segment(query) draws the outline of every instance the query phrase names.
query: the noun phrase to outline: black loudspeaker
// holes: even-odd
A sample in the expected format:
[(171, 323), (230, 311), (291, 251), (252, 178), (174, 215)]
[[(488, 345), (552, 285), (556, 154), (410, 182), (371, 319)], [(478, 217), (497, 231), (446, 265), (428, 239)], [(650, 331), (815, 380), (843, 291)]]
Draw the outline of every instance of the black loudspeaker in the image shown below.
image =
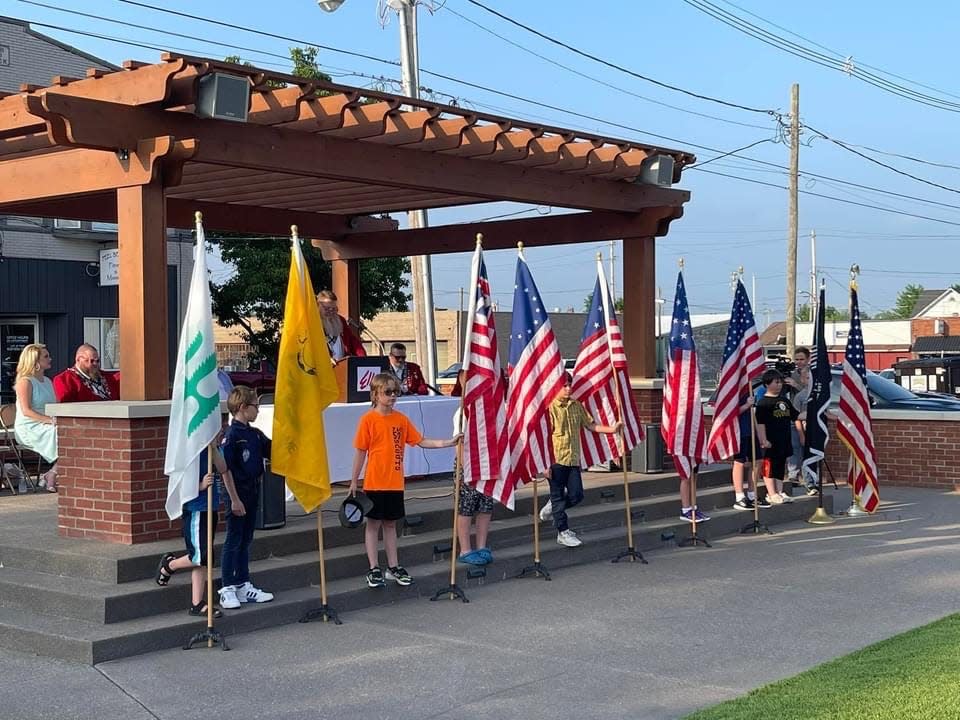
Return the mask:
[(270, 464), (266, 463), (261, 485), (255, 523), (255, 528), (259, 530), (280, 528), (286, 525), (286, 495), (285, 478), (273, 473), (270, 468)]
[(645, 424), (643, 428), (645, 437), (638, 445), (633, 448), (631, 456), (631, 468), (633, 472), (644, 473), (658, 473), (663, 471), (664, 459), (664, 447), (659, 424)]

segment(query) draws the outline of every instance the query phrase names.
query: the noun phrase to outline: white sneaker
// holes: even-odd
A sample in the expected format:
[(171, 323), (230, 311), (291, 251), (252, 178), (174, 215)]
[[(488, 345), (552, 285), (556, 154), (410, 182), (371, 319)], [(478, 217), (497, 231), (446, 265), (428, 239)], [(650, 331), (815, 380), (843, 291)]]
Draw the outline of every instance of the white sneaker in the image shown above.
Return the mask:
[(773, 494), (768, 494), (767, 498), (770, 503), (774, 505), (782, 505), (785, 501), (783, 496), (774, 492)]
[(795, 501), (794, 500), (791, 495), (790, 495), (786, 493), (781, 493), (780, 496), (784, 504), (785, 503), (792, 503)]
[(549, 521), (552, 517), (552, 504), (549, 499), (540, 510), (539, 513), (539, 517), (541, 521)]
[(251, 582), (247, 581), (243, 585), (236, 587), (236, 595), (239, 601), (245, 603), (264, 603), (274, 600), (274, 595), (255, 587)]
[(239, 608), (241, 604), (237, 594), (237, 588), (234, 586), (223, 586), (219, 592), (221, 609), (235, 609)]
[(558, 533), (557, 540), (558, 544), (568, 547), (577, 547), (582, 545), (582, 541), (570, 530), (565, 530)]

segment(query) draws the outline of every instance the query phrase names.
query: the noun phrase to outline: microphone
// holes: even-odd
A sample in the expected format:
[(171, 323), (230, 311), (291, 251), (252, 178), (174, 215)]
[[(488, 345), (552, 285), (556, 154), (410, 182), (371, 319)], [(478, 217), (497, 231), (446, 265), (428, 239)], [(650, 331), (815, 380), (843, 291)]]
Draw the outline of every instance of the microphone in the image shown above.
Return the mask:
[(367, 330), (366, 326), (360, 321), (356, 320), (352, 318), (347, 318), (346, 320), (349, 325), (358, 331), (363, 332)]
[(352, 318), (347, 318), (346, 320), (349, 326), (353, 327), (358, 333), (365, 333), (372, 337), (373, 341), (379, 346), (379, 354), (382, 356), (386, 354), (385, 350), (385, 346), (382, 340), (361, 321), (356, 320)]

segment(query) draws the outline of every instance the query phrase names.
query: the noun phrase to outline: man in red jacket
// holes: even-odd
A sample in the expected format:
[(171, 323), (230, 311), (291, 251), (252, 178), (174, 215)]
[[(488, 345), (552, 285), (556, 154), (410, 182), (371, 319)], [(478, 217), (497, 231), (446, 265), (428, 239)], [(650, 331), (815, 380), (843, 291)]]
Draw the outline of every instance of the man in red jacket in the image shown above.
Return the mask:
[(359, 337), (350, 326), (349, 322), (338, 313), (338, 298), (331, 290), (322, 290), (317, 295), (317, 301), (331, 358), (335, 363), (347, 356), (366, 356), (366, 352)]
[(428, 395), (428, 388), (419, 365), (411, 362), (406, 362), (406, 346), (401, 343), (395, 343), (391, 345), (389, 357), (391, 373), (396, 377), (400, 385), (402, 395)]
[(58, 402), (88, 402), (120, 399), (119, 383), (114, 377), (103, 374), (100, 370), (100, 357), (96, 348), (86, 343), (78, 347), (75, 357), (75, 365), (56, 375), (53, 380), (54, 391)]

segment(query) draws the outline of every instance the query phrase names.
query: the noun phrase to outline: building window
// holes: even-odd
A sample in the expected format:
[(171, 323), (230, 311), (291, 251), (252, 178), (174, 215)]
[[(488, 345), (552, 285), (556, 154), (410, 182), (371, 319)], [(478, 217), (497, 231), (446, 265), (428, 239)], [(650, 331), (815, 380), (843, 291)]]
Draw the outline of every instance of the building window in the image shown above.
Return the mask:
[(120, 369), (119, 318), (84, 318), (84, 342), (95, 346), (100, 354), (102, 370), (112, 371)]
[(58, 218), (54, 220), (54, 226), (56, 229), (71, 230), (78, 230), (82, 229), (82, 224), (80, 220), (62, 219)]

